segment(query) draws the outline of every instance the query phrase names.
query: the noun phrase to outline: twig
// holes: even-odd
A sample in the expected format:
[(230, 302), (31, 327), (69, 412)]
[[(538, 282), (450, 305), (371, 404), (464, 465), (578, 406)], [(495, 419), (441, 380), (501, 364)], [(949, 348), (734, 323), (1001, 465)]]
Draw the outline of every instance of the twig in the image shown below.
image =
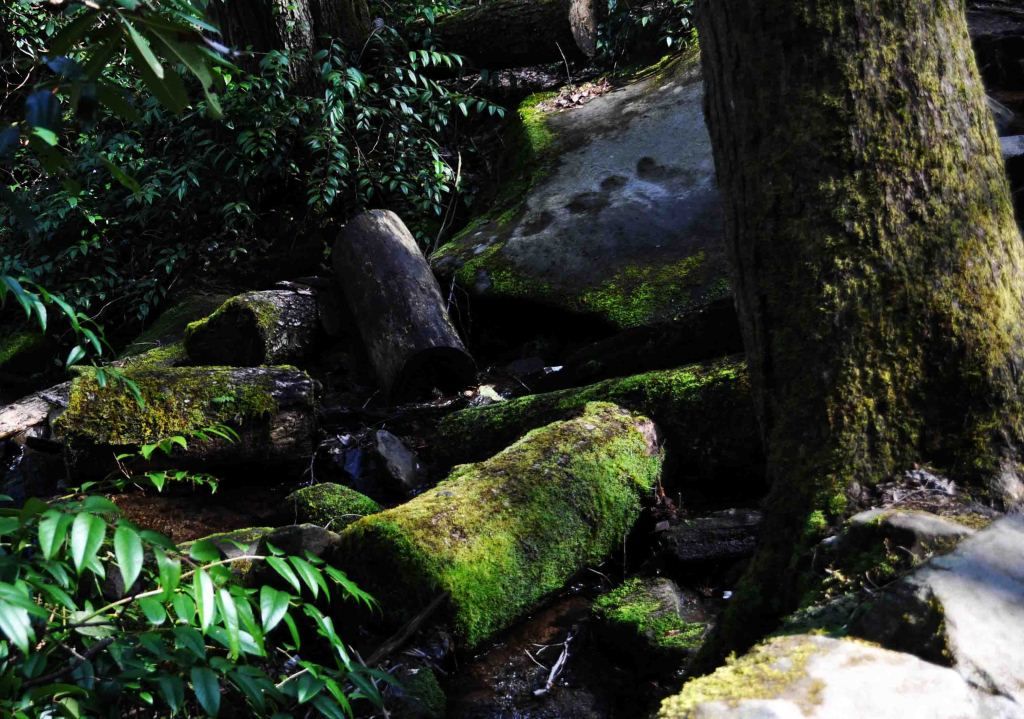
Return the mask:
[(553, 687), (556, 680), (563, 670), (568, 659), (570, 644), (573, 638), (573, 634), (571, 631), (563, 644), (563, 649), (561, 654), (551, 669), (548, 677), (543, 687), (534, 691), (534, 696), (542, 696), (550, 692)]
[(407, 623), (395, 634), (381, 645), (369, 658), (365, 663), (368, 666), (375, 666), (390, 654), (400, 648), (448, 598), (448, 592), (443, 592), (435, 597), (428, 606)]
[(73, 649), (62, 644), (60, 646), (73, 655), (74, 660), (63, 668), (54, 672), (26, 681), (23, 685), (23, 689), (48, 683), (69, 673), (114, 642), (112, 636), (99, 641), (82, 654), (80, 654)]

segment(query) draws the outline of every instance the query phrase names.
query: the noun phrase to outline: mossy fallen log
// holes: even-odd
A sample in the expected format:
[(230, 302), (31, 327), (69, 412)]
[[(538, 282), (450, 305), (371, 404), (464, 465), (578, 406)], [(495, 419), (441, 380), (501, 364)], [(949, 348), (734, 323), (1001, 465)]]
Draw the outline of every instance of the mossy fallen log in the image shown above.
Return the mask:
[(150, 326), (136, 337), (124, 350), (121, 355), (121, 364), (138, 367), (146, 366), (152, 368), (177, 366), (189, 363), (182, 342), (187, 326), (210, 315), (228, 299), (228, 295), (199, 293), (185, 297), (162, 312)]
[(249, 292), (230, 298), (210, 316), (188, 325), (184, 339), (185, 349), (192, 363), (241, 366), (271, 365), (302, 358), (313, 349), (321, 332), (317, 298), (312, 290), (272, 290)]
[(589, 402), (600, 401), (612, 402), (652, 417), (665, 438), (667, 456), (666, 479), (684, 489), (695, 488), (702, 493), (731, 499), (748, 498), (763, 491), (763, 454), (744, 363), (736, 358), (605, 381), (585, 387), (534, 395), (453, 413), (442, 421), (435, 439), (436, 453), (445, 465), (484, 459), (533, 428), (576, 414)]
[[(181, 367), (153, 369), (127, 368), (124, 375), (138, 387), (143, 403), (139, 403), (122, 383), (109, 383), (101, 388), (93, 372), (84, 370), (71, 384), (67, 408), (53, 423), (56, 434), (72, 448), (72, 459), (77, 468), (89, 473), (97, 456), (109, 457), (109, 448), (132, 448), (179, 434), (188, 440), (188, 449), (176, 449), (170, 460), (183, 466), (200, 463), (206, 466), (274, 466), (304, 464), (312, 453), (315, 424), (315, 402), (313, 381), (305, 373), (289, 367), (255, 368)], [(196, 431), (217, 424), (226, 424), (238, 430), (238, 441), (190, 439)]]
[(399, 624), (410, 619), (442, 591), (450, 596), (449, 617), (456, 635), (464, 646), (474, 646), (506, 627), (589, 564), (601, 561), (622, 542), (640, 513), (642, 496), (654, 490), (663, 463), (653, 422), (608, 403), (588, 404), (581, 417), (539, 428), (486, 462), (458, 467), (447, 480), (404, 505), (359, 520), (344, 530), (334, 561), (381, 602), (385, 619)]

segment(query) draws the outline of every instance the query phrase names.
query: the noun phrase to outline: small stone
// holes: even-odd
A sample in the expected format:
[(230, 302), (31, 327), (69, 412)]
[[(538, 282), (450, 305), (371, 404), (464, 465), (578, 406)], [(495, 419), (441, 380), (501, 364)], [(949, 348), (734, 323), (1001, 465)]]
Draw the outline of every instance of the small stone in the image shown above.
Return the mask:
[(658, 535), (662, 555), (676, 563), (683, 565), (694, 565), (732, 561), (748, 557), (753, 553), (762, 518), (761, 512), (749, 509), (730, 509), (691, 519), (683, 519)]
[(401, 439), (386, 430), (378, 430), (375, 435), (377, 452), (384, 461), (388, 473), (397, 485), (399, 490), (406, 492), (416, 489), (420, 482), (420, 471), (418, 459), (415, 453), (408, 449)]

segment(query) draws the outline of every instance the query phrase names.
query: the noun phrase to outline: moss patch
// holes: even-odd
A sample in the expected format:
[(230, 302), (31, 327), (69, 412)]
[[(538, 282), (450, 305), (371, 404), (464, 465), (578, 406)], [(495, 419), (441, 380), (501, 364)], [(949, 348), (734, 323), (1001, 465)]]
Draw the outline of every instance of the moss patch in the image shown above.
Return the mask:
[(668, 606), (664, 598), (653, 592), (648, 581), (634, 577), (612, 591), (601, 596), (594, 602), (593, 609), (598, 618), (620, 626), (649, 643), (653, 649), (688, 652), (696, 648), (702, 641), (707, 625), (701, 622), (686, 622), (672, 606)]
[(18, 331), (0, 340), (0, 369), (18, 360), (27, 354), (43, 348), (46, 343), (45, 337), (37, 332), (27, 331)]
[[(694, 716), (694, 710), (705, 702), (723, 702), (734, 708), (743, 700), (771, 699), (787, 694), (799, 683), (806, 680), (806, 665), (816, 650), (814, 642), (802, 636), (774, 640), (758, 647), (740, 659), (730, 658), (727, 663), (712, 674), (692, 680), (685, 685), (681, 693), (665, 700), (658, 715), (659, 719), (684, 719)], [(799, 703), (802, 709), (811, 710), (820, 700), (820, 692), (823, 686), (819, 680), (812, 680), (804, 692), (804, 700)]]
[(342, 533), (341, 560), (350, 573), (384, 604), (386, 617), (398, 622), (408, 619), (440, 592), (448, 592), (454, 629), (464, 645), (474, 646), (505, 627), (588, 564), (599, 561), (620, 544), (640, 513), (640, 497), (652, 489), (660, 473), (661, 455), (652, 449), (648, 423), (613, 405), (594, 402), (579, 419), (555, 423), (532, 432), (487, 462), (457, 467), (447, 480), (406, 504), (357, 521)]
[(181, 366), (188, 362), (188, 357), (183, 342), (177, 341), (166, 345), (157, 347), (147, 351), (129, 356), (124, 362), (126, 367), (152, 369)]
[(228, 298), (223, 295), (209, 294), (201, 294), (187, 297), (161, 314), (153, 324), (137, 337), (122, 353), (122, 357), (130, 357), (149, 352), (168, 348), (183, 338), (186, 326), (212, 313)]
[(336, 531), (340, 530), (363, 516), (371, 515), (381, 511), (381, 506), (368, 497), (348, 487), (332, 483), (323, 483), (300, 489), (290, 494), (286, 499), (289, 511), (294, 511), (296, 523), (310, 523)]
[[(93, 371), (85, 369), (73, 380), (67, 409), (55, 422), (60, 433), (84, 437), (96, 443), (118, 445), (136, 445), (220, 423), (242, 424), (248, 420), (274, 414), (278, 409), (273, 393), (275, 371), (241, 373), (231, 367), (181, 367), (159, 369), (129, 368), (125, 370), (126, 377), (136, 383), (145, 402), (142, 407), (121, 384), (109, 383), (106, 387), (100, 388)], [(279, 367), (278, 372), (295, 371)]]

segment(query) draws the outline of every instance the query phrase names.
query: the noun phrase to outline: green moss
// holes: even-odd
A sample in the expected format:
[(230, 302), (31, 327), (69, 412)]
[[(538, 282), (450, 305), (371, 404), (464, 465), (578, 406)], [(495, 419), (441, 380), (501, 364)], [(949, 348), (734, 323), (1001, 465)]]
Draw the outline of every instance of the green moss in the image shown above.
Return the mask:
[(43, 347), (46, 341), (44, 336), (37, 332), (29, 331), (19, 331), (0, 339), (0, 369), (27, 354)]
[(682, 619), (673, 607), (666, 606), (665, 602), (649, 589), (647, 582), (639, 578), (634, 578), (596, 599), (592, 608), (599, 618), (622, 626), (634, 634), (645, 639), (654, 649), (691, 651), (701, 643), (707, 627), (703, 622), (688, 622)]
[(379, 512), (381, 508), (375, 501), (352, 489), (342, 485), (331, 483), (323, 483), (299, 489), (286, 498), (286, 504), (295, 512), (295, 523), (310, 523), (337, 531), (361, 517)]
[(273, 371), (246, 374), (244, 382), (234, 380), (236, 369), (223, 367), (136, 368), (128, 367), (124, 375), (136, 384), (144, 400), (144, 406), (140, 406), (130, 392), (119, 383), (110, 383), (101, 389), (92, 370), (84, 370), (73, 380), (67, 409), (56, 421), (56, 428), (63, 434), (81, 436), (97, 443), (119, 445), (136, 445), (191, 431), (217, 423), (242, 423), (273, 414), (278, 410), (273, 393), (275, 375)]
[(419, 719), (445, 719), (447, 706), (447, 698), (434, 672), (429, 667), (421, 666), (414, 673), (404, 672), (398, 679), (401, 695), (398, 707), (390, 706), (393, 716), (412, 717)]
[(744, 363), (736, 358), (604, 381), (589, 386), (524, 397), (451, 414), (439, 425), (437, 445), (452, 461), (475, 461), (489, 456), (533, 428), (571, 416), (593, 400), (611, 402), (653, 417), (665, 438), (674, 462), (685, 466), (689, 475), (721, 479), (720, 472), (735, 482), (748, 481), (759, 484), (762, 468), (757, 428), (753, 413)]
[[(786, 694), (799, 684), (807, 682), (806, 667), (816, 648), (812, 640), (801, 637), (774, 639), (756, 648), (740, 659), (731, 658), (712, 674), (691, 680), (683, 688), (682, 693), (664, 700), (658, 715), (659, 719), (690, 719), (699, 705), (709, 702), (723, 702), (735, 708), (741, 701), (778, 698)], [(819, 679), (804, 687), (802, 707), (808, 714), (820, 701), (820, 693), (823, 687)]]
[(169, 344), (129, 356), (125, 361), (125, 367), (154, 369), (156, 368), (181, 366), (189, 361), (183, 342), (178, 341)]
[(209, 294), (202, 294), (187, 297), (171, 307), (160, 315), (155, 322), (136, 338), (122, 353), (122, 357), (130, 357), (151, 351), (163, 349), (171, 346), (183, 338), (187, 325), (207, 316), (214, 311), (227, 299), (225, 295)]
[(185, 330), (186, 345), (192, 337), (205, 331), (207, 327), (213, 326), (220, 321), (237, 322), (239, 315), (245, 315), (252, 318), (262, 338), (266, 338), (274, 329), (280, 317), (280, 308), (257, 291), (232, 297), (225, 302), (214, 312), (209, 316), (188, 324)]
[(453, 627), (464, 644), (474, 646), (505, 627), (588, 564), (599, 561), (620, 544), (640, 512), (640, 497), (652, 489), (658, 478), (662, 461), (635, 417), (611, 404), (593, 403), (579, 419), (552, 424), (534, 431), (486, 462), (457, 467), (443, 483), (403, 505), (357, 521), (342, 533), (343, 547), (339, 554), (352, 575), (384, 604), (385, 616), (400, 622), (410, 618), (440, 591), (449, 593)]

